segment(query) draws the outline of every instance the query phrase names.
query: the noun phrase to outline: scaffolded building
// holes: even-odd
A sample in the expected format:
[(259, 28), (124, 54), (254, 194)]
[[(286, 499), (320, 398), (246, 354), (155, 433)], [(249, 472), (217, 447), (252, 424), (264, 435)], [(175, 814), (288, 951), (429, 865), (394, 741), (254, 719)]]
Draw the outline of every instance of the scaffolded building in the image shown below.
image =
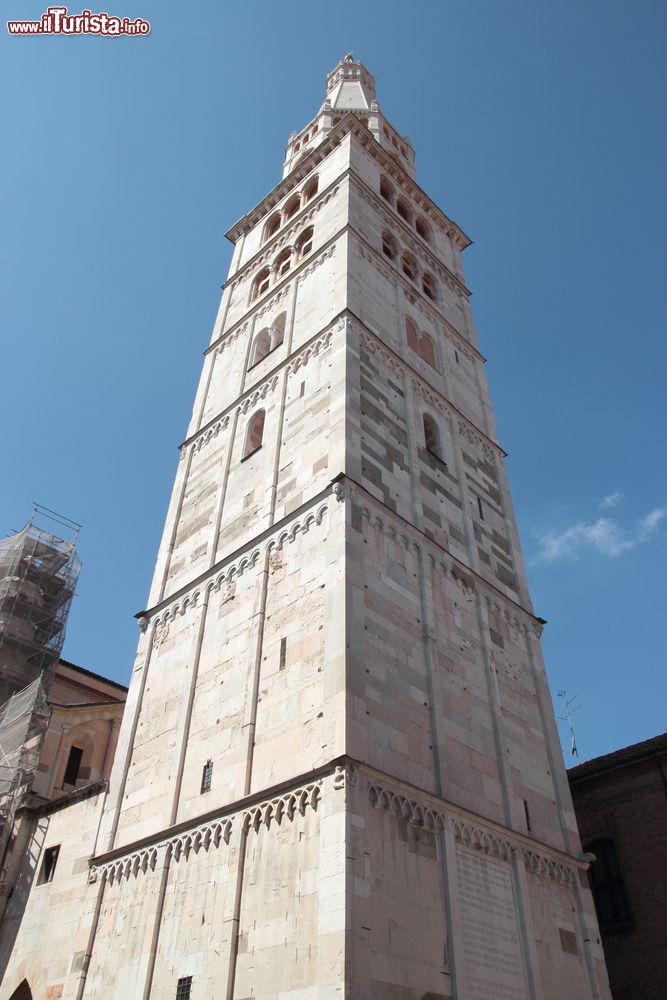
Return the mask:
[[(36, 505), (29, 523), (19, 532), (0, 542), (0, 890), (2, 886), (3, 860), (16, 809), (31, 786), (49, 719), (47, 698), (63, 646), (67, 618), (79, 575), (81, 563), (75, 549), (79, 525)], [(71, 537), (64, 540), (39, 525), (45, 520), (54, 521)]]
[[(76, 542), (79, 526), (63, 518), (56, 517), (45, 508), (35, 507), (31, 520), (21, 531), (0, 542), (0, 704), (40, 677), (47, 694), (63, 645), (66, 622), (81, 566), (76, 550)], [(55, 518), (71, 537), (66, 540), (40, 527), (38, 521)]]

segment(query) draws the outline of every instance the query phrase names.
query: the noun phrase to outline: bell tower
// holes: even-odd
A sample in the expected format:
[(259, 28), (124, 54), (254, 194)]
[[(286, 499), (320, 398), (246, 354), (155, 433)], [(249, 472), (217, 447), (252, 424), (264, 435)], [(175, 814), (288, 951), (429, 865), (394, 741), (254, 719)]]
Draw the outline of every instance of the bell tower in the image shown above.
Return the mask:
[(609, 1000), (605, 967), (540, 650), (541, 621), (532, 610), (504, 465), (460, 260), (470, 239), (417, 184), (413, 145), (385, 117), (376, 99), (375, 79), (361, 63), (347, 55), (328, 76), (324, 104), (305, 128), (289, 137), (281, 181), (228, 231), (235, 248), (180, 460), (141, 634), (116, 760), (94, 849), (79, 931), (85, 957), (67, 978), (65, 998), (348, 998), (352, 1000), (556, 1000)]

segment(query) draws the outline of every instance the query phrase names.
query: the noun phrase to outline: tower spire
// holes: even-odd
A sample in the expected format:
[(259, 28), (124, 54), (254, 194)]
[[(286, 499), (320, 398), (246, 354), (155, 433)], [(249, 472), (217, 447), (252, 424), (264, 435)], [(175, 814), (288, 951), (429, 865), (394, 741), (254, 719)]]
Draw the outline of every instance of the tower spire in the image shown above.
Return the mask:
[(415, 178), (415, 155), (409, 137), (400, 135), (385, 117), (376, 98), (376, 86), (374, 77), (361, 61), (355, 59), (352, 53), (347, 53), (327, 76), (325, 99), (316, 116), (299, 132), (292, 133), (287, 147), (283, 170), (283, 177), (287, 176), (302, 159), (319, 145), (347, 114), (353, 114), (368, 129), (379, 144), (395, 158), (411, 177)]

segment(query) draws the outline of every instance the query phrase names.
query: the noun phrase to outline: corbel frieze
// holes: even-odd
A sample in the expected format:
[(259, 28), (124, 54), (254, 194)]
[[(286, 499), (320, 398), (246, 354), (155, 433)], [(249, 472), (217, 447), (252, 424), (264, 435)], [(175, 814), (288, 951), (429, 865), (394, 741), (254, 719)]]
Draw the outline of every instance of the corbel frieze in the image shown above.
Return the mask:
[(190, 590), (180, 595), (177, 600), (162, 609), (153, 616), (149, 613), (142, 615), (138, 622), (143, 633), (151, 626), (151, 641), (155, 642), (156, 636), (161, 636), (157, 642), (164, 641), (163, 626), (201, 605), (202, 598), (205, 593), (223, 591), (223, 602), (233, 600), (236, 592), (236, 580), (245, 573), (254, 569), (265, 554), (282, 551), (286, 544), (294, 542), (299, 535), (305, 534), (314, 526), (320, 526), (329, 509), (329, 501), (327, 497), (309, 510), (305, 511), (286, 524), (282, 525), (266, 539), (220, 569), (214, 569), (208, 579), (198, 581)]
[(456, 842), (467, 849), (478, 851), (486, 855), (508, 863), (515, 857), (522, 861), (530, 873), (568, 884), (580, 884), (577, 869), (538, 851), (528, 848), (510, 835), (503, 835), (482, 825), (398, 792), (379, 782), (368, 779), (368, 793), (371, 804), (375, 808), (393, 813), (410, 824), (433, 833), (451, 831)]
[(188, 860), (192, 851), (196, 854), (203, 850), (207, 854), (210, 849), (229, 844), (233, 825), (233, 818), (226, 817), (201, 824), (193, 829), (163, 840), (127, 855), (99, 865), (93, 863), (90, 869), (88, 882), (94, 883), (101, 879), (110, 885), (155, 870), (161, 855), (167, 860)]
[(307, 809), (317, 810), (318, 803), (321, 797), (321, 781), (316, 781), (305, 786), (286, 793), (283, 795), (258, 804), (245, 811), (242, 815), (241, 823), (243, 830), (257, 833), (262, 826), (269, 828), (273, 822), (280, 825), (284, 818), (292, 822), (297, 814), (304, 815)]

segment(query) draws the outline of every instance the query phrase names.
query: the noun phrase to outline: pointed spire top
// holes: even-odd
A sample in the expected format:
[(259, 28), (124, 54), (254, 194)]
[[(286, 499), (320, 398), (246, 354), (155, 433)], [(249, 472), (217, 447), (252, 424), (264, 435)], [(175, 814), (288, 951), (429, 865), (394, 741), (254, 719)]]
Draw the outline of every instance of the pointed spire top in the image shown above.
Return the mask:
[(370, 110), (371, 104), (375, 99), (375, 80), (373, 76), (360, 61), (354, 59), (351, 52), (344, 57), (327, 77), (327, 87), (326, 98), (332, 109), (344, 111)]

